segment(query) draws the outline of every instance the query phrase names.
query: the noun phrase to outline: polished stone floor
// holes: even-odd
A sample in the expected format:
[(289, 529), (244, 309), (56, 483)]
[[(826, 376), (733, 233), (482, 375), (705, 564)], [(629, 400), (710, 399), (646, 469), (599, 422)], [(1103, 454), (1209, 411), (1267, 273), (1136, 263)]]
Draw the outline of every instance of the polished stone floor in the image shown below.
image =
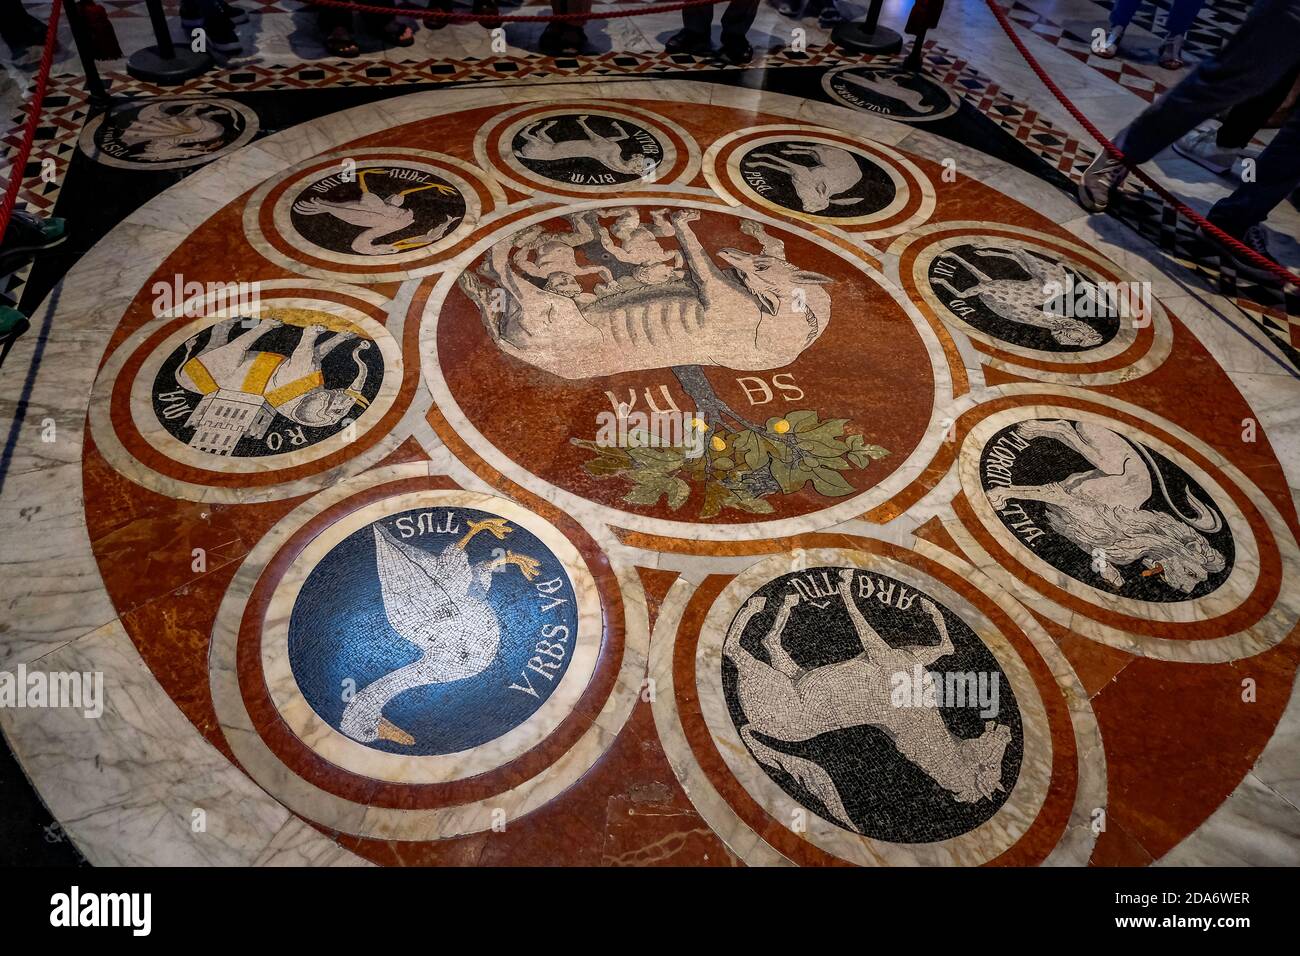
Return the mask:
[[(151, 88), (108, 63), (119, 105), (93, 115), (71, 60), (60, 61), (35, 156), (54, 160), (52, 183), (31, 166), (22, 201), (69, 220), (72, 238), (8, 282), (34, 321), (0, 371), (0, 408), (7, 430), (0, 495), (0, 721), (14, 764), (0, 763), (0, 784), (33, 789), (43, 804), (3, 820), (0, 842), (53, 846), (95, 864), (1111, 865), (1300, 863), (1300, 702), (1291, 696), (1300, 659), (1299, 354), (1281, 294), (1238, 277), (1152, 195), (1134, 190), (1113, 216), (1087, 216), (1071, 196), (1096, 146), (1040, 85), (981, 2), (951, 3), (915, 75), (896, 57), (858, 58), (765, 5), (752, 35), (760, 56), (744, 69), (662, 51), (672, 14), (597, 22), (592, 53), (556, 60), (535, 54), (535, 27), (509, 27), (503, 50), (477, 25), (419, 32), (415, 48), (325, 58), (303, 13), (266, 2), (242, 31), (248, 53), (174, 91)], [(1090, 56), (1085, 39), (1107, 10), (1087, 0), (1016, 0), (1009, 10), (1031, 49), (1082, 109), (1112, 134), (1178, 77), (1154, 65), (1149, 18), (1119, 62)], [(1202, 209), (1230, 187), (1170, 152), (1151, 169)], [(1190, 54), (1208, 55), (1233, 21), (1229, 4), (1201, 15)], [(1282, 262), (1294, 264), (1300, 213), (1285, 203), (1270, 220)], [(98, 700), (34, 700), (30, 688), (73, 678)], [(124, 48), (142, 41), (148, 23), (126, 4), (112, 9)]]

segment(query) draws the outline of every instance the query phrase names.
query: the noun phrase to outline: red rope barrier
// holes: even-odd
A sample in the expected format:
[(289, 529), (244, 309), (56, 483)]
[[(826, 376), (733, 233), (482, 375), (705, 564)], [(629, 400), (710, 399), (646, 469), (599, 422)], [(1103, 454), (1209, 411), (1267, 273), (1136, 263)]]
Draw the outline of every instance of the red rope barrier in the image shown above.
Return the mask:
[(4, 235), (10, 220), (24, 176), (24, 172), (29, 158), (45, 95), (54, 51), (57, 44), (58, 21), (61, 10), (60, 0), (53, 0), (44, 48), (31, 98), (30, 110), (25, 123), (22, 140), (9, 170), (9, 178), (0, 208), (0, 236)]
[(382, 6), (357, 3), (346, 0), (303, 0), (313, 6), (322, 6), (370, 14), (407, 16), (422, 20), (443, 20), (454, 23), (481, 22), (490, 25), (508, 22), (584, 22), (592, 20), (614, 19), (651, 14), (670, 12), (696, 7), (717, 5), (728, 0), (679, 0), (679, 2), (655, 4), (627, 9), (611, 11), (540, 15), (464, 13), (436, 10), (421, 10), (404, 7)]
[(1255, 266), (1268, 272), (1283, 282), (1283, 287), (1300, 282), (1300, 277), (1274, 261), (1252, 249), (1214, 225), (1189, 207), (1137, 165), (1129, 161), (1123, 152), (1096, 127), (1063, 93), (1029, 51), (1012, 26), (1004, 11), (992, 0), (986, 0), (991, 11), (1027, 63), (1052, 94), (1085, 130), (1113, 157), (1121, 162), (1134, 174), (1180, 214)]

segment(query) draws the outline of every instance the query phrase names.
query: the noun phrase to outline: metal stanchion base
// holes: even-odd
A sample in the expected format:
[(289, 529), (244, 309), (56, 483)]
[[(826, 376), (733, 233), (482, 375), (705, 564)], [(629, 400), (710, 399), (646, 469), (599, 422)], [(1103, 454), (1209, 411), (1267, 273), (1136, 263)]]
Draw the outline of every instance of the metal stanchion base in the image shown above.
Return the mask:
[(872, 32), (865, 31), (863, 23), (854, 22), (842, 24), (834, 29), (831, 35), (832, 41), (838, 45), (860, 53), (883, 54), (893, 54), (901, 51), (903, 39), (900, 33), (878, 24)]
[(170, 59), (163, 58), (157, 46), (143, 48), (131, 55), (127, 62), (127, 73), (138, 79), (163, 85), (177, 84), (207, 72), (214, 65), (211, 57), (207, 52), (199, 53), (178, 46)]

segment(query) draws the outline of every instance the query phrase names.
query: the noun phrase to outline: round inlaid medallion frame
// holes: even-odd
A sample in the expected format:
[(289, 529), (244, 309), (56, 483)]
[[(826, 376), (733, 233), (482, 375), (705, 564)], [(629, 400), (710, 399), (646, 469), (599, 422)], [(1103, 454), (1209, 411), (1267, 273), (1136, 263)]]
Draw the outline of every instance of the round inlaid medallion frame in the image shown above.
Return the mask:
[[(511, 188), (526, 195), (544, 196), (570, 202), (601, 197), (609, 199), (669, 185), (685, 186), (699, 173), (701, 161), (700, 150), (693, 137), (679, 125), (652, 111), (614, 101), (594, 100), (563, 101), (559, 104), (528, 103), (503, 111), (482, 127), (475, 139), (474, 150), (477, 162)], [(619, 184), (565, 184), (540, 175), (518, 161), (511, 145), (519, 130), (549, 118), (568, 116), (575, 113), (633, 123), (648, 131), (662, 147), (663, 157), (654, 175)]]
[[(705, 153), (703, 163), (705, 177), (714, 191), (731, 205), (743, 208), (748, 201), (778, 217), (798, 219), (812, 224), (843, 229), (865, 240), (891, 237), (917, 228), (934, 214), (937, 199), (933, 184), (921, 169), (906, 156), (885, 144), (858, 138), (830, 128), (795, 124), (771, 124), (731, 132), (714, 141)], [(739, 167), (742, 157), (756, 148), (793, 139), (835, 147), (862, 158), (884, 172), (897, 191), (889, 206), (870, 214), (857, 217), (834, 217), (796, 210), (768, 200), (746, 183)], [(914, 194), (919, 196), (919, 205), (912, 213), (904, 215)]]
[[(481, 222), (507, 203), (505, 195), (496, 180), (473, 164), (446, 154), (409, 148), (362, 147), (352, 150), (339, 150), (310, 158), (261, 183), (250, 196), (241, 215), (248, 243), (271, 262), (300, 275), (353, 283), (376, 283), (398, 281), (433, 274), (446, 267), (447, 255), (478, 229)], [(341, 253), (318, 246), (296, 233), (291, 217), (291, 208), (302, 190), (336, 172), (344, 161), (355, 162), (355, 172), (384, 165), (403, 166), (440, 177), (456, 188), (466, 206), (464, 216), (449, 233), (426, 246), (391, 255), (366, 256)], [(273, 237), (267, 235), (263, 220), (268, 202)], [(287, 253), (277, 242), (294, 251)]]
[(103, 112), (91, 118), (83, 128), (78, 140), (79, 148), (85, 156), (95, 162), (118, 168), (139, 171), (168, 170), (204, 165), (238, 150), (252, 141), (259, 131), (260, 123), (256, 112), (238, 101), (215, 96), (174, 96), (148, 99), (144, 101), (130, 100), (117, 104), (118, 109), (146, 103), (152, 105), (167, 102), (177, 102), (193, 104), (214, 104), (242, 117), (245, 129), (231, 142), (212, 152), (189, 158), (152, 163), (123, 160), (103, 151), (95, 140), (95, 136), (112, 112)]
[[(1000, 388), (1001, 395), (1015, 400), (994, 411), (987, 404), (977, 405), (958, 420), (957, 427), (964, 432), (956, 469), (961, 489), (956, 517), (944, 517), (944, 525), (961, 549), (1000, 585), (1063, 626), (1100, 643), (1139, 655), (1165, 660), (1215, 663), (1253, 656), (1283, 641), (1300, 619), (1300, 550), (1285, 522), (1267, 498), (1224, 456), (1184, 429), (1144, 409), (1101, 395), (1058, 386), (1017, 385)], [(1209, 494), (1233, 535), (1235, 558), (1229, 577), (1213, 591), (1197, 599), (1178, 602), (1146, 602), (1120, 597), (1071, 578), (1020, 545), (997, 517), (982, 487), (979, 472), (983, 443), (1011, 424), (1040, 419), (1088, 420), (1154, 449), (1187, 473)], [(989, 551), (989, 544), (1023, 569), (1016, 575)], [(1267, 560), (1277, 582), (1264, 581), (1262, 560)], [(1257, 594), (1277, 589), (1273, 603), (1261, 603)]]
[(930, 286), (927, 275), (931, 263), (950, 248), (974, 242), (1005, 242), (1064, 259), (1071, 268), (1132, 289), (1140, 285), (1091, 248), (1055, 234), (1002, 223), (963, 221), (927, 223), (896, 239), (886, 251), (894, 257), (890, 270), (926, 312), (981, 347), (981, 360), (990, 366), (1035, 379), (1067, 385), (1101, 385), (1132, 380), (1153, 371), (1165, 362), (1172, 348), (1173, 332), (1169, 315), (1162, 305), (1152, 298), (1149, 318), (1140, 326), (1121, 312), (1118, 331), (1108, 342), (1093, 349), (1067, 352), (1033, 349), (1000, 339), (970, 324), (949, 310)]
[(944, 119), (956, 113), (961, 107), (962, 101), (959, 96), (944, 85), (928, 77), (922, 77), (940, 89), (948, 96), (949, 104), (935, 113), (922, 116), (901, 116), (879, 110), (873, 110), (852, 104), (833, 88), (833, 80), (839, 75), (848, 71), (862, 69), (903, 72), (900, 68), (884, 66), (877, 67), (861, 64), (849, 64), (828, 71), (821, 80), (822, 89), (834, 104), (845, 108), (905, 124), (914, 124), (931, 122)]
[[(493, 770), (539, 744), (565, 719), (594, 672), (602, 618), (595, 582), (580, 553), (555, 527), (512, 501), (480, 493), (457, 491), (426, 491), (401, 494), (372, 503), (325, 527), (296, 557), (275, 586), (263, 624), (261, 648), (262, 672), (279, 715), (299, 739), (308, 743), (322, 758), (350, 772), (396, 783), (444, 783)], [(502, 517), (536, 536), (556, 557), (570, 577), (577, 600), (577, 631), (563, 675), (541, 706), (523, 722), (481, 746), (449, 754), (413, 755), (384, 752), (355, 741), (321, 719), (302, 692), (292, 670), (289, 649), (289, 624), (296, 600), (317, 564), (346, 537), (386, 517), (418, 508), (471, 508)], [(480, 759), (477, 752), (491, 744), (489, 759)]]
[[(835, 860), (862, 865), (981, 865), (1012, 851), (1037, 822), (1053, 788), (1057, 758), (1038, 680), (1031, 677), (1019, 652), (970, 601), (923, 568), (927, 561), (959, 576), (1012, 623), (1051, 673), (1057, 708), (1068, 712), (1077, 764), (1068, 825), (1058, 837), (1048, 859), (1081, 864), (1087, 860), (1097, 835), (1087, 824), (1091, 813), (1106, 803), (1106, 774), (1099, 728), (1084, 691), (1067, 660), (1026, 609), (976, 570), (947, 552), (918, 541), (915, 553), (862, 539), (862, 548), (812, 547), (766, 557), (734, 577), (709, 602), (692, 651), (679, 650), (685, 613), (698, 587), (683, 580), (674, 585), (660, 607), (652, 642), (651, 677), (658, 691), (652, 705), (656, 725), (673, 769), (698, 811), (736, 854), (749, 865), (782, 865), (793, 861), (773, 845), (795, 837), (812, 851), (807, 863)], [(1013, 684), (1024, 728), (1024, 755), (1013, 793), (991, 818), (959, 836), (931, 843), (891, 843), (852, 832), (809, 811), (798, 815), (801, 806), (758, 764), (740, 738), (721, 694), (720, 649), (732, 618), (745, 599), (765, 583), (797, 569), (825, 566), (849, 567), (886, 574), (943, 604), (970, 626)], [(700, 719), (708, 731), (710, 752), (715, 752), (731, 779), (714, 778), (720, 768), (706, 771), (697, 754)], [(695, 659), (696, 686), (677, 687), (675, 659), (688, 652)], [(755, 805), (744, 812), (720, 791), (739, 787)], [(699, 713), (685, 729), (681, 706), (697, 698)]]
[[(424, 380), (447, 427), (495, 472), (573, 514), (590, 515), (603, 523), (631, 530), (674, 537), (737, 540), (794, 534), (857, 517), (881, 505), (912, 482), (913, 472), (932, 460), (943, 446), (945, 413), (954, 388), (945, 352), (934, 329), (893, 282), (868, 262), (834, 243), (820, 243), (890, 295), (908, 317), (931, 359), (934, 388), (930, 422), (919, 441), (899, 466), (878, 484), (816, 512), (771, 521), (724, 524), (668, 520), (636, 514), (576, 495), (526, 470), (488, 440), (466, 416), (449, 387), (440, 366), (437, 330), (443, 303), (456, 284), (458, 272), (468, 268), (503, 235), (496, 231), (480, 239), (437, 279), (425, 302), (419, 336)], [(777, 219), (760, 210), (741, 210), (707, 201), (639, 195), (622, 200), (619, 206), (674, 206), (718, 212), (785, 230), (799, 231), (802, 225)], [(510, 222), (511, 232), (566, 214), (604, 207), (601, 200), (590, 200), (558, 208), (550, 208)], [(483, 477), (466, 465), (475, 478)]]
[[(419, 500), (432, 506), (458, 500), (480, 510), (517, 516), (528, 512), (510, 499), (456, 490), (426, 462), (381, 467), (350, 478), (307, 500), (279, 522), (246, 556), (221, 602), (213, 628), (208, 677), (219, 726), (241, 767), (285, 807), (322, 826), (371, 839), (410, 841), (438, 840), (498, 827), (543, 805), (576, 782), (614, 741), (642, 692), (649, 635), (644, 593), (632, 567), (606, 565), (594, 574), (616, 584), (607, 599), (618, 602), (619, 654), (611, 652), (609, 607), (598, 616), (603, 631), (591, 653), (594, 673), (584, 664), (574, 673), (589, 670), (586, 685), (570, 684), (578, 693), (555, 729), (545, 706), (508, 734), (459, 755), (399, 758), (371, 749), (380, 760), (366, 766), (403, 778), (399, 785), (369, 774), (352, 779), (373, 782), (352, 799), (340, 792), (334, 776), (353, 776), (317, 753), (308, 766), (287, 764), (262, 735), (278, 725), (309, 752), (318, 739), (302, 740), (285, 728), (278, 711), (249, 710), (260, 684), (265, 651), (240, 650), (248, 634), (259, 630), (247, 617), (265, 576), (286, 560), (281, 552), (317, 522), (378, 502)], [(574, 740), (562, 753), (539, 756), (551, 740), (537, 732), (546, 725)], [(600, 536), (589, 543), (596, 549), (581, 559), (585, 570), (611, 541)], [(498, 778), (496, 792), (484, 797), (471, 792)], [(418, 795), (432, 785), (443, 795), (431, 801)], [(552, 523), (541, 515), (528, 518), (530, 526), (541, 527)], [(568, 537), (556, 528), (547, 536), (568, 545)], [(375, 790), (386, 788), (398, 795), (380, 800)], [(282, 667), (278, 681), (295, 681)], [(600, 685), (608, 687), (606, 698), (596, 700)], [(269, 717), (272, 728), (258, 728)], [(291, 696), (289, 687), (275, 692)], [(246, 670), (253, 663), (256, 677)]]
[[(229, 503), (273, 500), (314, 491), (345, 475), (364, 469), (388, 454), (404, 437), (403, 431), (393, 426), (347, 460), (309, 476), (287, 477), (283, 482), (237, 487), (203, 483), (203, 475), (246, 475), (260, 479), (280, 471), (293, 474), (320, 461), (343, 454), (398, 412), (400, 396), (410, 390), (411, 372), (404, 366), (400, 346), (405, 310), (387, 298), (362, 287), (294, 279), (258, 282), (260, 305), (325, 311), (361, 328), (379, 350), (385, 364), (384, 380), (373, 402), (357, 417), (356, 426), (346, 428), (304, 449), (262, 457), (237, 458), (196, 452), (177, 440), (158, 422), (149, 396), (158, 368), (188, 337), (226, 317), (238, 317), (241, 307), (228, 305), (220, 293), (209, 292), (201, 299), (203, 316), (194, 320), (168, 312), (143, 324), (112, 351), (98, 373), (91, 396), (89, 424), (99, 450), (116, 471), (154, 491), (183, 499)], [(179, 474), (168, 474), (141, 459), (153, 456), (176, 466)], [(385, 325), (365, 311), (389, 310)], [(130, 365), (135, 370), (122, 395), (122, 377)], [(129, 411), (125, 419), (113, 410), (119, 402)]]

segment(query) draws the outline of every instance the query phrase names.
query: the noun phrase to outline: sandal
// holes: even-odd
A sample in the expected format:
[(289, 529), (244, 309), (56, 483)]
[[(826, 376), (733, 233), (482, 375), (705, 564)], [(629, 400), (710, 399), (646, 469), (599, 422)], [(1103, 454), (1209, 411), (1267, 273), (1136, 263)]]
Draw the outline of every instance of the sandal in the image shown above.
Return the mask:
[(358, 56), (361, 51), (346, 28), (337, 27), (327, 37), (325, 43), (327, 49), (331, 55), (345, 58)]
[(1168, 37), (1160, 47), (1158, 62), (1162, 68), (1170, 70), (1180, 70), (1186, 65), (1181, 56), (1181, 52), (1184, 39), (1183, 35)]

